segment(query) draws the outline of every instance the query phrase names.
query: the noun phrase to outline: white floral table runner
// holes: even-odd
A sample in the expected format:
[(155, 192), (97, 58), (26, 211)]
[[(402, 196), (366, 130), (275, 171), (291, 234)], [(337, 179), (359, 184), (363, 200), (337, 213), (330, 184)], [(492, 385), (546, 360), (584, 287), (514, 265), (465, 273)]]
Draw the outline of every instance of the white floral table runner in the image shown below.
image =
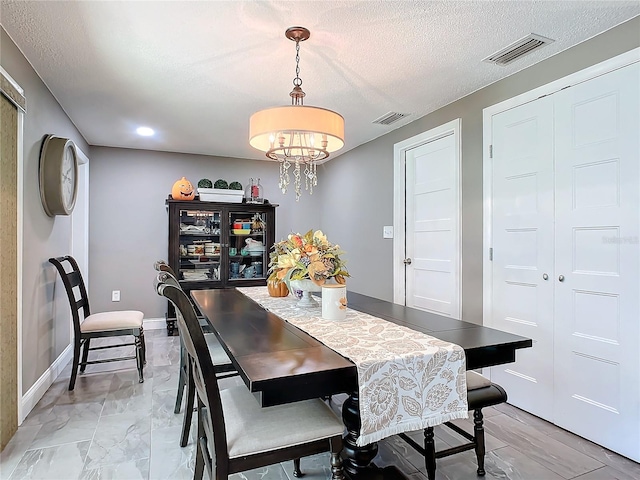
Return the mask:
[(361, 430), (356, 445), (363, 446), (397, 433), (418, 430), (458, 418), (467, 418), (467, 400), (464, 350), (460, 346), (450, 343), (353, 309), (348, 309), (346, 320), (342, 321), (323, 320), (321, 316), (321, 307), (303, 309), (296, 307), (297, 299), (292, 295), (282, 298), (270, 297), (266, 287), (242, 287), (237, 290), (288, 322), (297, 327), (356, 364), (358, 375)]

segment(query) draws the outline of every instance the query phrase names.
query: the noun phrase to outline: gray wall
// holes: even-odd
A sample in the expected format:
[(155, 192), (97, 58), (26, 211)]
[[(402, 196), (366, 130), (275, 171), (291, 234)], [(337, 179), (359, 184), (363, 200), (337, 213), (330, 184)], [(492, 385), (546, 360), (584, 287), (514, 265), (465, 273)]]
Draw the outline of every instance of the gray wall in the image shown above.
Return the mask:
[(636, 18), (605, 33), (463, 98), (386, 135), (346, 153), (328, 163), (323, 170), (323, 203), (321, 225), (331, 240), (337, 240), (348, 253), (348, 267), (353, 277), (347, 282), (351, 290), (388, 300), (393, 300), (392, 240), (382, 239), (382, 226), (393, 224), (393, 150), (394, 144), (457, 118), (462, 118), (462, 313), (464, 320), (482, 324), (482, 109), (632, 49), (640, 45), (640, 18)]
[[(90, 244), (89, 248), (90, 294), (93, 310), (124, 309), (137, 309), (143, 311), (146, 318), (159, 318), (164, 316), (166, 305), (153, 291), (154, 260), (167, 259), (168, 243), (168, 216), (165, 203), (174, 182), (185, 175), (195, 186), (200, 178), (216, 179), (222, 178), (230, 182), (236, 180), (245, 186), (251, 177), (260, 177), (265, 198), (279, 206), (276, 210), (276, 240), (281, 239), (293, 231), (305, 232), (309, 229), (318, 227), (320, 221), (319, 196), (316, 191), (312, 197), (305, 193), (297, 204), (292, 190), (283, 195), (278, 189), (278, 165), (274, 162), (100, 147), (90, 147)], [(121, 302), (111, 302), (111, 290), (121, 290)]]
[(48, 263), (48, 258), (69, 253), (71, 237), (71, 225), (69, 217), (47, 217), (40, 202), (38, 179), (39, 151), (44, 134), (53, 134), (70, 138), (86, 153), (90, 148), (33, 69), (4, 30), (0, 28), (0, 59), (2, 67), (24, 89), (28, 111), (24, 117), (24, 172), (23, 185), (24, 189), (23, 278), (22, 282), (23, 298), (23, 340), (22, 391), (23, 395), (47, 369), (69, 344), (70, 336), (70, 311), (61, 280), (56, 281), (56, 272), (54, 266)]

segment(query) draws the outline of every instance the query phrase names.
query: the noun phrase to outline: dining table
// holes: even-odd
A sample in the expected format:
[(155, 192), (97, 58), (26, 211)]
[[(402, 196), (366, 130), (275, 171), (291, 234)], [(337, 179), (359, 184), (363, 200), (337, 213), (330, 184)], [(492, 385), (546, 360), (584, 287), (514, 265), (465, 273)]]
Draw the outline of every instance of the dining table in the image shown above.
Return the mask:
[[(360, 429), (358, 375), (356, 364), (259, 304), (235, 288), (217, 289), (191, 290), (191, 296), (196, 306), (207, 321), (228, 355), (242, 380), (262, 407), (267, 407), (315, 398), (324, 398), (343, 393), (349, 394), (342, 407), (342, 416), (347, 432), (344, 438), (343, 456), (345, 472), (351, 478), (403, 478), (395, 471), (375, 468), (374, 461), (378, 448), (376, 442), (362, 446), (356, 445)], [(530, 339), (470, 322), (458, 320), (353, 292), (348, 292), (348, 308), (365, 313), (463, 347), (466, 357), (466, 370), (472, 370), (514, 362), (517, 350), (533, 346)]]

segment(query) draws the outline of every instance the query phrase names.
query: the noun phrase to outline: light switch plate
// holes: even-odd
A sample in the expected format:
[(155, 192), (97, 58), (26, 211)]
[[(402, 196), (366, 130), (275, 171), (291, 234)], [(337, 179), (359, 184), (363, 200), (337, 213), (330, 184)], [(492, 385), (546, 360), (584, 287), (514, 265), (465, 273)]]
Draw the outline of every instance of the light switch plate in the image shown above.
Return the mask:
[(112, 292), (112, 302), (119, 302), (120, 300), (120, 292), (119, 290), (115, 290), (113, 291)]
[(383, 226), (383, 238), (393, 238), (393, 226)]

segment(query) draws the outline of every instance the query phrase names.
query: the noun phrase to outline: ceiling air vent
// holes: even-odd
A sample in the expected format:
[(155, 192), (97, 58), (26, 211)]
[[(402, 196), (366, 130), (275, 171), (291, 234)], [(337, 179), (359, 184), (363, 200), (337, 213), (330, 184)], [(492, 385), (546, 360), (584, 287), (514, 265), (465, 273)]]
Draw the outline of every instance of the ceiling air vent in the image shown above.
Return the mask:
[(389, 125), (400, 120), (405, 117), (409, 115), (409, 114), (400, 113), (396, 112), (389, 112), (373, 121), (374, 124)]
[(531, 34), (482, 60), (485, 62), (492, 63), (502, 66), (506, 65), (528, 54), (534, 50), (545, 45), (552, 43), (554, 40), (535, 34)]

